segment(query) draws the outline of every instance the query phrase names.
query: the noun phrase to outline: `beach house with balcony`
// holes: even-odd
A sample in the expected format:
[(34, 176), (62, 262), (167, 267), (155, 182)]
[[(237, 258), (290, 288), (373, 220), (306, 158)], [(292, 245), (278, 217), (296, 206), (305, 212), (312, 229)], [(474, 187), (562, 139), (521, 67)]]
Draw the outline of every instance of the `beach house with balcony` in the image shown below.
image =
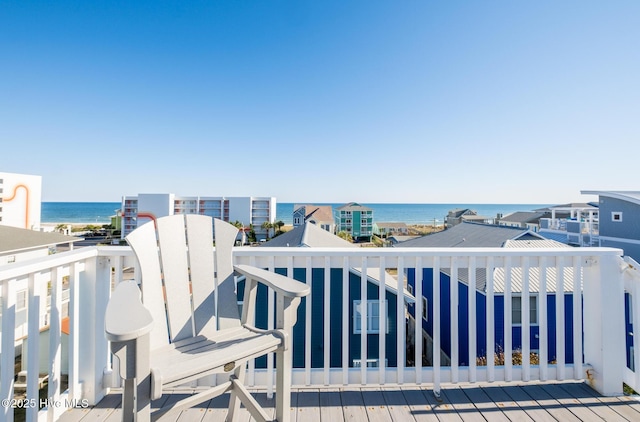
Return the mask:
[(598, 241), (595, 245), (606, 247), (611, 247), (620, 248), (624, 250), (626, 256), (629, 256), (635, 260), (640, 262), (640, 191), (613, 191), (585, 190), (580, 193), (587, 195), (598, 195), (598, 218), (597, 223), (598, 237)]
[[(572, 335), (574, 314), (573, 301), (575, 276), (573, 267), (566, 267), (558, 271), (555, 267), (545, 268), (544, 282), (541, 286), (540, 265), (516, 265), (513, 269), (497, 268), (492, 270), (485, 268), (473, 269), (468, 260), (461, 260), (452, 265), (439, 269), (435, 278), (433, 268), (425, 268), (417, 279), (415, 269), (407, 269), (408, 290), (416, 294), (416, 280), (421, 280), (419, 299), (422, 303), (420, 315), (416, 316), (415, 305), (408, 306), (413, 323), (422, 325), (424, 359), (428, 364), (434, 357), (428, 353), (432, 348), (434, 332), (433, 320), (434, 304), (434, 283), (438, 283), (440, 295), (438, 307), (443, 328), (439, 331), (441, 352), (444, 360), (457, 359), (459, 365), (470, 365), (469, 338), (477, 338), (475, 356), (480, 363), (486, 358), (488, 346), (498, 353), (502, 353), (508, 348), (511, 353), (520, 353), (525, 342), (532, 353), (539, 354), (539, 346), (541, 311), (546, 315), (543, 327), (547, 327), (549, 340), (545, 351), (548, 361), (555, 361), (559, 352), (564, 362), (572, 363), (573, 353)], [(551, 248), (567, 249), (571, 247), (561, 243), (545, 239), (527, 229), (469, 223), (463, 223), (448, 230), (398, 244), (397, 247), (470, 248), (490, 247), (532, 249)], [(485, 317), (489, 305), (497, 315), (493, 322), (494, 344), (487, 344), (487, 323)], [(559, 348), (556, 342), (556, 316), (561, 313), (565, 328), (562, 337), (564, 342)], [(455, 320), (458, 326), (457, 350), (452, 350), (452, 331), (449, 327)], [(505, 344), (505, 330), (507, 326), (511, 329), (510, 344)], [(523, 333), (522, 328), (524, 319), (530, 327), (529, 333)], [(471, 333), (470, 319), (475, 320), (475, 332)], [(452, 310), (451, 302), (458, 302), (457, 312)], [(561, 304), (556, 304), (556, 297), (563, 297)], [(470, 299), (471, 294), (476, 297), (472, 307)], [(505, 297), (512, 297), (511, 302), (505, 303)]]
[(597, 246), (599, 243), (599, 210), (597, 204), (587, 203), (568, 203), (539, 209), (533, 211), (538, 212), (543, 212), (547, 215), (539, 220), (539, 233), (546, 238), (554, 240), (574, 246)]
[(373, 235), (374, 217), (372, 209), (355, 202), (351, 202), (337, 208), (336, 212), (336, 232), (344, 231), (351, 235), (355, 241), (370, 241)]
[[(331, 350), (331, 367), (338, 367), (342, 364), (341, 360), (343, 319), (347, 319), (348, 323), (349, 367), (360, 367), (362, 360), (360, 336), (362, 335), (362, 314), (367, 319), (366, 328), (369, 346), (367, 350), (366, 367), (380, 367), (380, 354), (378, 338), (381, 329), (385, 329), (385, 365), (395, 365), (397, 360), (397, 336), (393, 334), (397, 326), (397, 295), (398, 281), (389, 272), (374, 268), (351, 267), (346, 275), (341, 268), (331, 268), (328, 272), (323, 268), (312, 266), (305, 268), (293, 268), (293, 276), (296, 280), (311, 284), (311, 296), (302, 299), (304, 306), (309, 300), (311, 311), (306, 313), (299, 311), (298, 322), (294, 329), (294, 367), (303, 367), (307, 350), (311, 351), (311, 367), (320, 368), (323, 364), (323, 349), (329, 346)], [(304, 226), (299, 226), (260, 245), (260, 248), (340, 248), (359, 249), (357, 245), (346, 241), (308, 221)], [(267, 314), (267, 292), (265, 286), (259, 286), (256, 314), (261, 323), (256, 326), (266, 328)], [(361, 281), (366, 276), (367, 281), (366, 296), (366, 312), (361, 312), (363, 307)], [(324, 344), (325, 324), (330, 324), (333, 334), (330, 345)], [(407, 290), (403, 290), (405, 307), (415, 299)], [(311, 329), (311, 337), (306, 348), (304, 342), (306, 329)], [(344, 315), (343, 297), (348, 294), (348, 305)], [(238, 297), (242, 299), (243, 283), (239, 282)], [(286, 274), (287, 268), (274, 268), (277, 273)], [(380, 303), (380, 290), (385, 292), (384, 303)], [(326, 291), (328, 284), (331, 294), (327, 296)]]
[(318, 205), (299, 205), (294, 205), (293, 218), (293, 227), (303, 226), (307, 222), (314, 224), (323, 229), (331, 233), (335, 233), (335, 222), (333, 216), (333, 211), (332, 206), (328, 205), (316, 206)]
[(489, 217), (478, 215), (477, 211), (465, 208), (457, 208), (449, 210), (445, 218), (445, 228), (450, 228), (463, 222), (473, 222), (487, 224), (493, 223), (493, 219)]
[(406, 223), (402, 222), (374, 222), (373, 230), (373, 234), (386, 238), (393, 235), (404, 236), (409, 235), (409, 228)]
[(204, 215), (230, 222), (238, 221), (246, 227), (253, 226), (257, 240), (267, 239), (268, 235), (267, 230), (261, 227), (264, 222), (274, 223), (276, 215), (276, 197), (220, 197), (198, 196), (189, 197), (177, 196), (172, 193), (162, 193), (160, 194), (139, 194), (135, 196), (126, 196), (122, 198), (122, 225), (121, 238), (123, 239), (136, 228), (149, 221), (165, 216), (177, 214), (197, 214)]

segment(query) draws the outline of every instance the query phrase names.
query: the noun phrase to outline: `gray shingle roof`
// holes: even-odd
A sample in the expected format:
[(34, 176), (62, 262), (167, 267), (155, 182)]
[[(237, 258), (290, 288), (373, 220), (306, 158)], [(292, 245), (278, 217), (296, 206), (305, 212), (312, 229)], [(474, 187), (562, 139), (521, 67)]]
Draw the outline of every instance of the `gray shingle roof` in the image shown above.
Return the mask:
[(394, 247), (502, 247), (507, 240), (522, 238), (542, 238), (526, 229), (501, 226), (480, 224), (467, 222), (464, 222), (446, 230), (404, 242), (399, 243)]
[(62, 244), (67, 244), (81, 240), (81, 238), (63, 235), (58, 233), (49, 233), (0, 225), (0, 253), (18, 252), (38, 248), (42, 248)]
[(372, 209), (354, 202), (353, 202), (346, 204), (337, 208), (337, 210), (354, 211), (372, 211)]
[(306, 224), (299, 226), (260, 245), (260, 247), (357, 247), (357, 246), (311, 223)]
[(539, 212), (530, 212), (515, 212), (504, 217), (500, 219), (502, 221), (518, 223), (529, 223), (538, 222), (542, 218), (546, 216), (551, 217), (551, 213)]

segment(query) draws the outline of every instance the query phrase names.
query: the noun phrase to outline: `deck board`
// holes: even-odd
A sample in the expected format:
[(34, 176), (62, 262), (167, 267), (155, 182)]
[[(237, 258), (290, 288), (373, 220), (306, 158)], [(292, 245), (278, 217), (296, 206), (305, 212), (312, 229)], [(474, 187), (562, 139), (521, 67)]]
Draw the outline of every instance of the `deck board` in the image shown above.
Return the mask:
[[(526, 421), (531, 420), (538, 422), (555, 422), (556, 420), (546, 409), (542, 407), (520, 387), (514, 387), (506, 389), (500, 386), (484, 388), (486, 392), (499, 407), (502, 404), (510, 410), (505, 413), (510, 420)], [(515, 409), (517, 407), (525, 414), (518, 413)]]
[(367, 415), (368, 420), (372, 422), (391, 422), (392, 419), (387, 406), (383, 395), (379, 388), (362, 388), (362, 395)]
[(326, 389), (320, 390), (320, 397), (319, 401), (320, 405), (320, 420), (329, 422), (332, 421), (340, 421), (343, 417), (342, 404), (340, 390), (336, 388)]
[[(533, 420), (537, 422), (568, 421), (640, 421), (640, 402), (637, 397), (602, 397), (583, 382), (559, 382), (553, 383), (532, 382), (528, 383), (486, 383), (470, 384), (466, 383), (443, 385), (439, 401), (431, 389), (417, 385), (390, 386), (311, 388), (294, 389), (291, 400), (291, 422), (351, 420), (356, 421), (386, 422), (393, 421), (439, 422), (456, 421), (506, 421), (527, 422)], [(161, 422), (189, 421), (208, 422), (224, 420), (227, 414), (229, 395), (224, 394), (192, 408), (180, 411), (171, 411), (159, 418)], [(65, 412), (59, 420), (65, 422), (120, 421), (121, 395), (115, 392), (108, 395), (95, 407), (88, 409), (73, 409)], [(166, 394), (159, 400), (152, 402), (152, 410), (186, 397), (194, 391), (184, 390)], [(267, 399), (266, 393), (258, 392), (253, 395), (271, 417), (275, 415), (275, 399)], [(241, 406), (239, 421), (246, 422), (253, 420), (245, 408)]]
[(477, 386), (466, 386), (461, 388), (464, 393), (468, 398), (471, 403), (473, 403), (480, 413), (485, 419), (497, 422), (509, 422), (509, 418), (504, 414), (505, 406), (494, 402), (487, 394), (484, 390)]
[[(422, 389), (418, 387), (402, 387), (402, 393), (409, 409), (409, 412), (416, 422), (437, 422), (438, 418), (434, 412), (433, 407), (429, 402)], [(428, 390), (427, 394), (432, 394), (432, 392)]]

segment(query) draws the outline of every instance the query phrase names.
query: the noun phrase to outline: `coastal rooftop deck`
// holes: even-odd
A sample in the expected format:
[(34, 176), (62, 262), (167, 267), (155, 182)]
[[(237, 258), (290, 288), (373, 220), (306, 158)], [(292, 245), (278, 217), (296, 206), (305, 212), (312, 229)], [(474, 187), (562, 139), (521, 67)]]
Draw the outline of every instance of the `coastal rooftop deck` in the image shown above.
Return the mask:
[[(633, 421), (640, 420), (640, 398), (631, 396), (603, 397), (583, 382), (576, 381), (549, 383), (492, 383), (444, 385), (438, 400), (431, 389), (414, 386), (388, 387), (302, 388), (294, 390), (292, 396), (291, 421), (311, 422), (348, 420), (363, 421), (505, 421)], [(164, 422), (175, 421), (223, 421), (227, 415), (228, 395), (223, 395), (188, 410), (168, 412), (157, 420)], [(84, 409), (73, 409), (64, 413), (59, 420), (63, 422), (120, 420), (120, 395), (116, 392), (111, 392), (95, 407)], [(190, 390), (177, 390), (172, 394), (167, 394), (152, 404), (154, 409), (191, 394)], [(274, 416), (274, 400), (259, 392), (255, 398)], [(242, 407), (239, 421), (252, 421), (248, 412)]]
[[(293, 368), (292, 383), (295, 388), (292, 411), (298, 420), (527, 420), (640, 420), (640, 407), (635, 399), (622, 396), (623, 383), (640, 392), (640, 347), (633, 347), (634, 327), (640, 327), (640, 265), (622, 260), (620, 250), (608, 248), (524, 249), (498, 248), (235, 248), (234, 262), (295, 274), (312, 286), (316, 301), (304, 301), (295, 340), (309, 351)], [(48, 374), (47, 400), (52, 403), (86, 402), (91, 408), (67, 410), (64, 406), (26, 409), (26, 420), (110, 420), (118, 418), (117, 367), (112, 361), (104, 331), (104, 314), (113, 286), (132, 275), (127, 270), (135, 266), (131, 249), (123, 246), (88, 247), (4, 266), (0, 271), (1, 321), (0, 396), (4, 401), (14, 398), (14, 365), (18, 340), (32, 350), (39, 350), (47, 367), (41, 368), (38, 353), (29, 353), (22, 366), (27, 369), (27, 400), (38, 400), (38, 372)], [(475, 275), (478, 268), (487, 272), (486, 295), (512, 296), (517, 275), (523, 273), (521, 296), (539, 295), (542, 306), (553, 292), (533, 287), (533, 268), (543, 284), (556, 286), (554, 292), (572, 296), (572, 302), (556, 301), (553, 307), (559, 318), (546, 319), (547, 312), (539, 312), (539, 337), (534, 345), (526, 335), (516, 347), (509, 300), (501, 310), (488, 305), (481, 318), (461, 317), (457, 311), (441, 312), (445, 307), (456, 310), (465, 302), (471, 310), (479, 307), (474, 288), (465, 296), (452, 295), (423, 306), (422, 300), (404, 307), (408, 273), (423, 274), (423, 269)], [(369, 282), (362, 277), (350, 281), (351, 268), (374, 269), (382, 275), (387, 268), (397, 274), (393, 315), (388, 315), (393, 332), (381, 328), (377, 336), (360, 336), (351, 329), (349, 286), (353, 281), (357, 297), (368, 297)], [(274, 361), (268, 358), (265, 368), (250, 360), (247, 371), (247, 383), (263, 401), (273, 391)], [(219, 420), (225, 411), (224, 396), (196, 408), (164, 416), (163, 420)], [(407, 348), (408, 339), (423, 337), (421, 324), (409, 325), (412, 315), (421, 315), (425, 308), (435, 328), (432, 342), (417, 341)], [(479, 341), (505, 346), (502, 364), (493, 348), (477, 355)], [(440, 298), (440, 282), (428, 288), (417, 282), (413, 296), (422, 297), (427, 291)], [(525, 300), (519, 329), (534, 332)], [(440, 343), (443, 333), (450, 333), (451, 356), (444, 360)], [(337, 327), (312, 316), (316, 313), (342, 316)], [(506, 274), (504, 292), (496, 290), (493, 276), (499, 272)], [(0, 420), (15, 420), (12, 407), (0, 408)], [(564, 328), (569, 320), (581, 321), (581, 329), (569, 331)], [(389, 292), (387, 282), (372, 288), (381, 297)], [(39, 337), (43, 317), (49, 330), (49, 339)], [(63, 315), (68, 311), (68, 334), (61, 333)], [(190, 391), (181, 390), (162, 398), (170, 401)], [(329, 312), (333, 300), (338, 301), (343, 313)], [(520, 348), (522, 361), (511, 361), (516, 348)], [(368, 306), (361, 306), (362, 321), (365, 325)], [(364, 356), (354, 355), (349, 348), (368, 351)], [(341, 277), (337, 284), (324, 282), (334, 275)], [(479, 320), (486, 324), (486, 334), (478, 331)], [(449, 286), (457, 286), (458, 276), (452, 276)], [(433, 391), (440, 391), (442, 402), (435, 400)], [(554, 280), (551, 274), (566, 274), (573, 274)], [(564, 322), (562, 315), (574, 316)], [(538, 359), (527, 358), (537, 352)], [(269, 313), (274, 304), (268, 300)]]

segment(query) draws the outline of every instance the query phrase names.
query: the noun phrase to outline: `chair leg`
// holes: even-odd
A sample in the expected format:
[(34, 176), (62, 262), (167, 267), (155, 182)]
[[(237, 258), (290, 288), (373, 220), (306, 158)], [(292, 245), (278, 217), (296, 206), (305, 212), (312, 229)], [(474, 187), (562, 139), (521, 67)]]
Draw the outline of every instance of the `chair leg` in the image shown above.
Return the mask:
[(288, 347), (286, 350), (276, 351), (276, 358), (276, 418), (278, 422), (289, 422), (290, 418), (291, 396), (292, 372), (292, 348)]
[[(232, 389), (230, 393), (229, 405), (228, 409), (227, 422), (233, 422), (237, 421), (238, 416), (241, 403), (236, 392)], [(234, 375), (242, 385), (245, 381), (246, 369), (246, 361), (235, 368)]]
[(122, 396), (122, 416), (121, 420), (124, 422), (131, 422), (135, 421), (135, 383), (135, 379), (124, 379), (124, 386)]

